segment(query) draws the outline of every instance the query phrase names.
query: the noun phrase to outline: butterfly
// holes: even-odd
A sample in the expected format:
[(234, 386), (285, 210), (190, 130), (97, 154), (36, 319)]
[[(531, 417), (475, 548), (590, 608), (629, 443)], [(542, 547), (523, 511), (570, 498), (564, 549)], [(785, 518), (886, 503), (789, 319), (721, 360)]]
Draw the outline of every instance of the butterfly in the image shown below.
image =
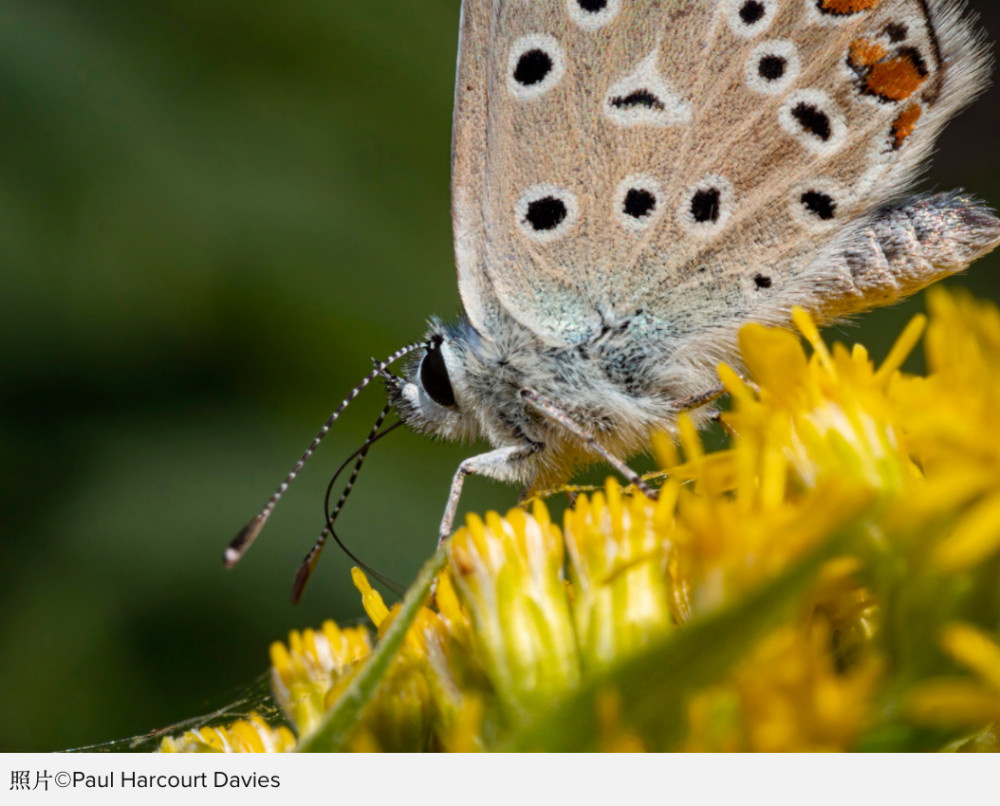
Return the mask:
[[(962, 269), (1000, 244), (1000, 223), (983, 203), (961, 192), (907, 196), (944, 125), (988, 85), (989, 57), (982, 38), (957, 0), (463, 0), (452, 148), (452, 212), (459, 287), (465, 314), (450, 324), (434, 319), (424, 340), (405, 347), (377, 367), (342, 403), (281, 487), (226, 551), (227, 566), (236, 562), (256, 538), (278, 500), (342, 410), (372, 379), (383, 378), (390, 401), (357, 458), (353, 477), (296, 580), (294, 599), (300, 596), (354, 479), (390, 408), (417, 432), (452, 440), (484, 436), (493, 450), (464, 460), (455, 474), (439, 530), (441, 541), (450, 535), (464, 480), (474, 474), (523, 485), (526, 493), (567, 480), (579, 464), (603, 459), (652, 498), (657, 494), (624, 461), (647, 448), (653, 432), (671, 431), (683, 410), (702, 426), (713, 416), (720, 361), (739, 366), (737, 333), (748, 322), (787, 327), (797, 305), (823, 323), (895, 301)], [(388, 372), (388, 364), (408, 354), (412, 357), (403, 377)]]

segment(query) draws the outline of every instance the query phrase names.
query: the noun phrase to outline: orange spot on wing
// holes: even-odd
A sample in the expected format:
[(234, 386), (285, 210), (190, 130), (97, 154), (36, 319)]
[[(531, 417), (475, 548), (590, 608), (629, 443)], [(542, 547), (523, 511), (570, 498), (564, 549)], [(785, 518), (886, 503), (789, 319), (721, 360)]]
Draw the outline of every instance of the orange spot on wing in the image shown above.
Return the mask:
[(891, 101), (899, 101), (907, 99), (917, 91), (927, 78), (928, 73), (926, 67), (915, 53), (908, 52), (874, 66), (866, 82), (868, 92)]
[(863, 92), (887, 102), (898, 102), (908, 99), (922, 86), (929, 74), (925, 63), (919, 52), (914, 48), (902, 48), (891, 54), (880, 43), (865, 39), (858, 39), (851, 43), (849, 50), (848, 63), (862, 81)]
[(887, 49), (880, 43), (865, 39), (859, 39), (851, 42), (849, 58), (852, 68), (859, 72), (866, 68), (871, 68), (889, 55)]
[(818, 6), (821, 11), (836, 15), (850, 15), (873, 9), (880, 4), (883, 0), (819, 0)]
[(900, 149), (904, 143), (915, 131), (916, 125), (922, 116), (923, 110), (919, 104), (913, 103), (901, 112), (892, 125), (891, 130), (892, 146), (894, 150)]

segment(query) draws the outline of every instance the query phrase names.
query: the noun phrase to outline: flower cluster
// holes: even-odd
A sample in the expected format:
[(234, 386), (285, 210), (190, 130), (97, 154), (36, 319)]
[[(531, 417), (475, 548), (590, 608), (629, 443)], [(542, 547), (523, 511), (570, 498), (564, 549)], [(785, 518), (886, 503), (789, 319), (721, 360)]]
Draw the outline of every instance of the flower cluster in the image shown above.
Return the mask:
[[(366, 699), (349, 712), (341, 706), (361, 689), (351, 683), (378, 655), (365, 629), (341, 630), (331, 622), (271, 647), (274, 694), (305, 748), (363, 750), (664, 750), (724, 751), (1000, 749), (1000, 419), (1000, 312), (965, 296), (937, 290), (928, 295), (930, 316), (915, 319), (877, 369), (862, 346), (827, 348), (807, 314), (796, 310), (795, 321), (810, 350), (791, 332), (749, 325), (741, 331), (741, 353), (756, 386), (720, 366), (733, 408), (722, 417), (733, 438), (727, 449), (707, 453), (690, 419), (681, 415), (676, 434), (661, 436), (654, 445), (666, 479), (655, 502), (614, 482), (580, 495), (559, 528), (540, 499), (505, 515), (470, 516), (449, 542), (447, 562), (431, 588), (410, 592), (418, 606), (389, 609), (358, 569), (353, 577), (381, 640), (406, 611), (407, 632)], [(252, 721), (164, 742), (163, 749), (288, 749), (291, 735)], [(926, 331), (927, 377), (907, 376), (900, 368)], [(334, 712), (353, 715), (341, 739), (317, 742)]]
[(294, 750), (296, 743), (295, 736), (287, 726), (271, 727), (260, 715), (252, 714), (246, 719), (241, 719), (223, 727), (203, 727), (188, 731), (178, 737), (164, 737), (157, 752), (174, 753), (222, 752), (227, 753), (280, 753)]

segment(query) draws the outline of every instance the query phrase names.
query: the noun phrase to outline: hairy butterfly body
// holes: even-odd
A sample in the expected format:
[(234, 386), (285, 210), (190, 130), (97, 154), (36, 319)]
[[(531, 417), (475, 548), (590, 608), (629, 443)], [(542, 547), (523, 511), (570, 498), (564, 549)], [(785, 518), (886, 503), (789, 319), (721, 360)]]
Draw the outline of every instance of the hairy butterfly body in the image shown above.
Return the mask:
[[(473, 473), (532, 487), (566, 480), (579, 462), (602, 457), (635, 481), (622, 459), (647, 448), (651, 432), (672, 429), (680, 410), (710, 398), (720, 360), (738, 364), (737, 333), (746, 322), (786, 325), (796, 304), (824, 322), (895, 301), (965, 267), (1000, 243), (1000, 222), (980, 203), (964, 194), (905, 197), (943, 126), (985, 87), (989, 68), (984, 46), (956, 0), (464, 0), (454, 119), (452, 198), (455, 246), (464, 316), (452, 325), (433, 322), (420, 356), (401, 379), (378, 367), (401, 419), (416, 430), (449, 439), (484, 436), (495, 449), (462, 463), (455, 478), (440, 532), (449, 535), (464, 477)], [(234, 562), (266, 521), (267, 508), (234, 543)], [(698, 423), (711, 415), (705, 406), (692, 412)]]

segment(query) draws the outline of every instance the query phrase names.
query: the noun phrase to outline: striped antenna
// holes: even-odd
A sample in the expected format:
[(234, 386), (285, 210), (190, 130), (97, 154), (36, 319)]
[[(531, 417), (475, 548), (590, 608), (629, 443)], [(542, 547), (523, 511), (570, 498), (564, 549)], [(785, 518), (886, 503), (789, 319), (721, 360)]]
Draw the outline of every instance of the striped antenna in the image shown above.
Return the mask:
[(230, 568), (239, 561), (256, 539), (281, 497), (337, 419), (344, 410), (372, 380), (385, 373), (387, 367), (403, 356), (426, 345), (423, 341), (405, 346), (380, 363), (355, 387), (328, 419), (303, 455), (264, 507), (240, 532), (232, 541), (224, 552), (224, 566)]
[[(297, 573), (293, 584), (292, 597), (293, 604), (298, 604), (306, 586), (318, 562), (319, 557), (330, 535), (352, 560), (370, 574), (394, 590), (405, 592), (405, 588), (364, 563), (345, 546), (334, 531), (334, 525), (354, 485), (371, 445), (402, 424), (398, 421), (379, 434), (380, 428), (391, 408), (388, 404), (383, 410), (364, 444), (343, 462), (329, 482), (324, 503), (326, 525), (316, 542), (306, 556)], [(329, 500), (333, 486), (340, 474), (355, 456), (357, 459), (352, 474), (334, 509), (330, 513)]]

